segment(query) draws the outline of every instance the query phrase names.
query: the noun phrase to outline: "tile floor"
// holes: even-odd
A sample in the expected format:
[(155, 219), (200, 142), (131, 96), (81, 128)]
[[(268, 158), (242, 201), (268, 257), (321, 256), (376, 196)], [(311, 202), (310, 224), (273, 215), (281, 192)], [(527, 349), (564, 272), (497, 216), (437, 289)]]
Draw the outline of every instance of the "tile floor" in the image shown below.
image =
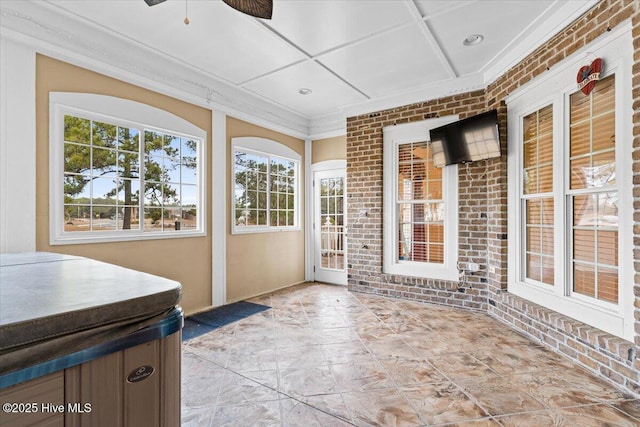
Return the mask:
[(309, 283), (250, 300), (273, 308), (185, 342), (183, 348), (182, 422), (186, 426), (444, 426), (555, 426), (578, 427), (601, 426), (640, 426), (640, 400), (635, 400), (562, 358), (507, 328), (485, 314), (349, 292), (343, 287)]

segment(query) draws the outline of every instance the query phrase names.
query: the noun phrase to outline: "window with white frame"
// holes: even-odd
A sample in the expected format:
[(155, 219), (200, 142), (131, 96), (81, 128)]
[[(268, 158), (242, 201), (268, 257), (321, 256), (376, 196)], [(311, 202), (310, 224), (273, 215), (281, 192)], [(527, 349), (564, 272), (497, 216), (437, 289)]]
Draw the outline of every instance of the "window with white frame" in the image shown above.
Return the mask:
[(554, 285), (554, 211), (553, 184), (553, 106), (549, 105), (528, 115), (523, 118), (523, 137), (522, 192), (521, 196), (522, 210), (522, 220), (525, 231), (523, 237), (523, 253), (525, 258), (523, 274), (526, 279), (549, 285)]
[[(627, 30), (620, 30), (598, 42), (605, 67), (592, 92), (585, 94), (575, 86), (575, 73), (583, 61), (583, 56), (568, 60), (530, 87), (525, 87), (508, 98), (508, 118), (511, 153), (509, 160), (509, 231), (513, 238), (509, 238), (509, 290), (518, 295), (615, 335), (628, 339), (633, 337), (633, 285), (632, 231), (631, 152), (630, 57), (631, 36)], [(559, 91), (558, 81), (567, 82)]]
[(456, 266), (458, 248), (458, 191), (457, 164), (436, 169), (433, 162), (433, 155), (429, 141), (429, 130), (456, 121), (458, 116), (449, 117), (387, 127), (383, 130), (384, 144), (384, 273), (449, 280), (458, 280), (458, 274)]
[(616, 181), (615, 75), (610, 75), (598, 83), (588, 96), (578, 91), (569, 96), (569, 168), (568, 175), (569, 187), (567, 192), (570, 228), (571, 263), (570, 274), (572, 286), (572, 292), (602, 301), (618, 304), (618, 230), (619, 226), (618, 209), (618, 199), (619, 187)]
[(444, 264), (444, 205), (442, 187), (442, 169), (434, 166), (430, 144), (426, 141), (402, 143), (397, 145), (398, 185), (398, 195), (396, 203), (398, 215), (398, 250), (397, 259), (419, 262), (426, 262), (440, 264)]
[(291, 230), (299, 230), (299, 173), (301, 156), (292, 149), (283, 144), (268, 139), (253, 137), (233, 138), (232, 143), (234, 188), (233, 193), (233, 233)]
[(51, 243), (56, 244), (130, 240), (154, 238), (199, 236), (204, 234), (203, 209), (203, 152), (206, 133), (177, 116), (150, 106), (127, 100), (90, 94), (52, 93), (50, 97), (51, 111), (50, 141), (51, 167)]

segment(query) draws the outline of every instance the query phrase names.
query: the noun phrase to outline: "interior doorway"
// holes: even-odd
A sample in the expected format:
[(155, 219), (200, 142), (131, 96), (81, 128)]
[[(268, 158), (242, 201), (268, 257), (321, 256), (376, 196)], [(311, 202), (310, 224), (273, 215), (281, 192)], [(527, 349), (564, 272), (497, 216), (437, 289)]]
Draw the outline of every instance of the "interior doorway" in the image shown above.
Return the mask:
[(329, 161), (314, 165), (313, 179), (314, 197), (314, 216), (313, 220), (314, 240), (314, 280), (323, 282), (343, 285), (347, 285), (347, 275), (346, 208), (345, 204), (346, 198), (346, 175), (345, 162)]

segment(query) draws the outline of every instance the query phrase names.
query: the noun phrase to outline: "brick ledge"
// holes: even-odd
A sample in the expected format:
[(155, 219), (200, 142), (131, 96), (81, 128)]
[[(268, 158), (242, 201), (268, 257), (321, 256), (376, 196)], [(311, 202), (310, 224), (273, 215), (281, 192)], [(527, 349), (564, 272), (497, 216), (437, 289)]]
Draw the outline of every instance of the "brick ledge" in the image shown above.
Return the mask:
[(488, 314), (523, 334), (560, 354), (600, 377), (640, 397), (640, 360), (635, 344), (546, 308), (510, 293), (500, 290), (498, 294), (491, 293), (495, 303), (488, 306)]

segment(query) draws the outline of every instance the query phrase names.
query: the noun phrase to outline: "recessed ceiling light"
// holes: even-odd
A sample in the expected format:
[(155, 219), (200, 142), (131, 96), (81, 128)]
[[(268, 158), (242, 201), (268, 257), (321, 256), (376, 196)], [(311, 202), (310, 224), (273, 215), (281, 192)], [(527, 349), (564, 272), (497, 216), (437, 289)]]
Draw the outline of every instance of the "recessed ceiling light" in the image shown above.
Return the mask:
[(308, 88), (301, 88), (297, 90), (300, 95), (308, 95), (312, 93), (312, 90)]
[(468, 46), (472, 46), (480, 44), (484, 39), (484, 36), (480, 34), (473, 34), (464, 39), (463, 44), (463, 45)]

